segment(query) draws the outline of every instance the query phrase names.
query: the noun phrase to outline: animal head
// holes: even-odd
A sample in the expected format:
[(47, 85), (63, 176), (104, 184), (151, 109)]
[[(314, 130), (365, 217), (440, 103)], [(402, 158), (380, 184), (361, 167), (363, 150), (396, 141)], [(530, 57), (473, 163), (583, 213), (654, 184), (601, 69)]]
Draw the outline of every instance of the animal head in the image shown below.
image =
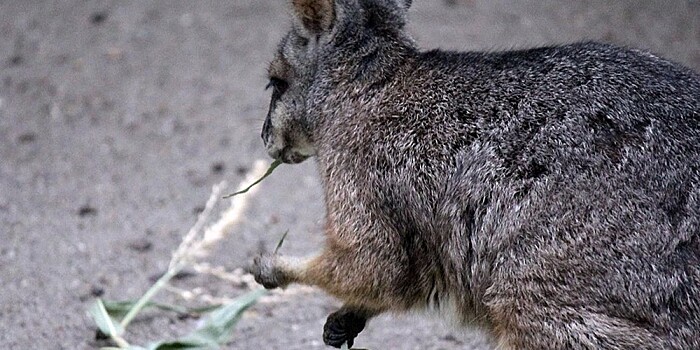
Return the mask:
[(389, 43), (413, 43), (404, 32), (405, 15), (411, 0), (291, 0), (293, 18), (292, 27), (282, 40), (268, 69), (269, 82), (268, 87), (272, 92), (268, 113), (262, 129), (262, 137), (269, 156), (287, 163), (298, 163), (317, 153), (316, 132), (322, 120), (321, 104), (328, 94), (329, 89), (348, 83), (352, 80), (366, 81), (378, 77), (385, 70), (383, 66), (391, 61), (392, 52)]

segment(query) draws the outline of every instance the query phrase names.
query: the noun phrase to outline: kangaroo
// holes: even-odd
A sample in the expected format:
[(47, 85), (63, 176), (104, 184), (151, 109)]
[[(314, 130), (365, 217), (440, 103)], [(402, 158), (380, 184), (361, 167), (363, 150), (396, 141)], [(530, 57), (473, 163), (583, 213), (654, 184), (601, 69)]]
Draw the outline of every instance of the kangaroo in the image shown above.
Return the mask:
[(323, 342), (334, 347), (352, 343), (371, 318), (381, 313), (426, 310), (440, 311), (462, 325), (483, 328), (498, 349), (700, 349), (700, 76), (689, 69), (646, 52), (592, 42), (501, 52), (474, 52), (420, 51), (404, 28), (410, 0), (292, 0), (292, 28), (282, 40), (268, 70), (272, 97), (261, 135), (269, 155), (289, 164), (315, 157), (325, 195), (325, 245), (320, 253), (305, 259), (265, 254), (256, 258), (250, 268), (257, 281), (269, 289), (296, 283), (316, 286), (345, 302), (343, 307), (329, 316), (323, 330)]

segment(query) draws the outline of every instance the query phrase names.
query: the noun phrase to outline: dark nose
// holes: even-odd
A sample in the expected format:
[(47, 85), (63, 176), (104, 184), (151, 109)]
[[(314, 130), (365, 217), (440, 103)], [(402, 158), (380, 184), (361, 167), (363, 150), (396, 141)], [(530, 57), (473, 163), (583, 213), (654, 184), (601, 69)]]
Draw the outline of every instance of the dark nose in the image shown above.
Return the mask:
[(269, 115), (265, 120), (262, 129), (261, 136), (265, 144), (269, 143), (269, 139), (271, 134), (271, 127), (272, 129), (271, 123)]

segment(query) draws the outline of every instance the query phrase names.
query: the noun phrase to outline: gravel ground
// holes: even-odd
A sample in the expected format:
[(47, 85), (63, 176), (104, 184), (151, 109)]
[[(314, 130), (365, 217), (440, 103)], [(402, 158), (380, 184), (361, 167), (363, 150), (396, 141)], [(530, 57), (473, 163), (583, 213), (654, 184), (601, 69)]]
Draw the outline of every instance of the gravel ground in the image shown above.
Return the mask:
[[(215, 183), (224, 180), (237, 184), (255, 159), (266, 159), (258, 134), (267, 108), (268, 93), (264, 91), (266, 63), (289, 22), (284, 1), (186, 1), (0, 0), (0, 287), (0, 347), (4, 349), (93, 349), (105, 344), (94, 340), (95, 329), (85, 310), (97, 294), (114, 299), (138, 297), (166, 267), (170, 252), (193, 222)], [(462, 50), (497, 50), (592, 39), (644, 48), (700, 70), (700, 1), (500, 1), (416, 0), (411, 12), (410, 30), (422, 47)], [(287, 254), (309, 254), (320, 246), (322, 209), (320, 184), (312, 161), (295, 166), (283, 166), (263, 184), (258, 195), (252, 199), (244, 222), (207, 259), (232, 270), (247, 263), (259, 250), (272, 248), (283, 231), (291, 232), (282, 250)], [(229, 349), (322, 349), (321, 330), (326, 315), (339, 304), (319, 292), (294, 288), (252, 309), (240, 323)], [(376, 349), (489, 349), (479, 332), (455, 330), (424, 317), (385, 316), (373, 321), (357, 341), (358, 346)], [(197, 320), (181, 320), (150, 312), (133, 324), (127, 338), (142, 343), (164, 334), (172, 336), (192, 327)], [(203, 285), (218, 296), (237, 296), (246, 290), (203, 276), (186, 276), (175, 283), (185, 289)], [(164, 293), (162, 300), (174, 300), (172, 294)]]

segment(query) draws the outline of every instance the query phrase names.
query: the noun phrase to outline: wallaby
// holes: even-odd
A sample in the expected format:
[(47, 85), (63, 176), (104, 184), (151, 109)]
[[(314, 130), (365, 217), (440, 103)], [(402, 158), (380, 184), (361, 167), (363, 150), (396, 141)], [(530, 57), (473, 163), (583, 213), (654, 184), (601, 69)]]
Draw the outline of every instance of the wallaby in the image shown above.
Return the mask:
[(346, 303), (328, 318), (322, 335), (326, 344), (336, 347), (352, 342), (370, 318), (385, 311), (434, 310), (450, 315), (463, 325), (483, 328), (498, 349), (700, 349), (700, 75), (688, 69), (646, 52), (592, 42), (508, 52), (472, 52), (420, 51), (405, 29), (408, 0), (292, 0), (293, 24), (268, 68), (272, 98), (261, 136), (270, 156), (292, 164), (315, 156), (325, 195), (325, 246), (319, 254), (306, 260), (268, 254), (256, 258), (250, 268), (259, 283), (270, 289), (296, 283), (318, 286)]

